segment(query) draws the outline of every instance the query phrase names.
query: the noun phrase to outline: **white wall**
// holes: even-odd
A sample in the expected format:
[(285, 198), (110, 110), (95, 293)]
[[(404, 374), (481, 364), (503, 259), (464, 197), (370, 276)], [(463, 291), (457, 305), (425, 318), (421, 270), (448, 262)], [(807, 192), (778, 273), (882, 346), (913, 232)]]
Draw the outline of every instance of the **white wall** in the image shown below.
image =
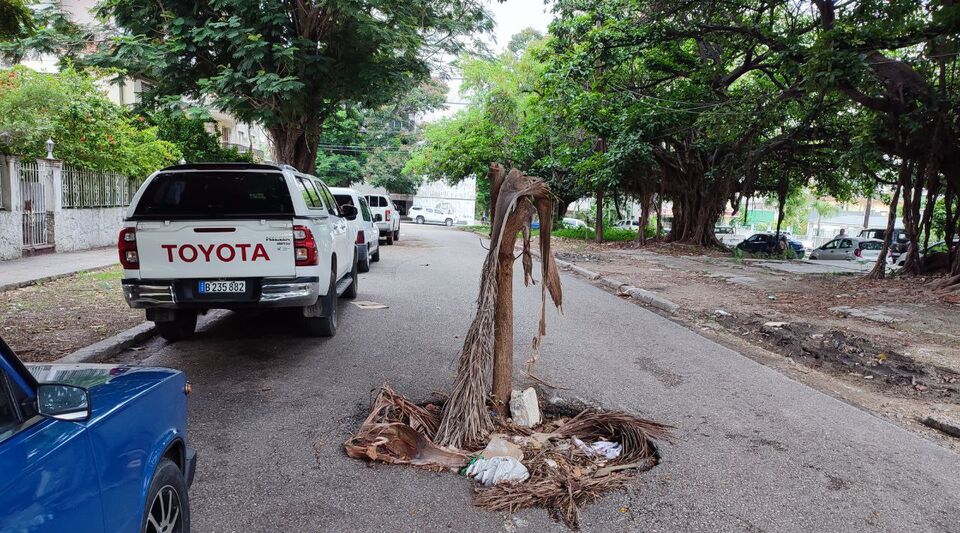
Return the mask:
[(64, 209), (57, 214), (55, 225), (55, 244), (57, 252), (64, 252), (88, 249), (116, 245), (126, 208), (115, 207), (113, 208), (83, 209)]
[(21, 257), (22, 251), (22, 214), (19, 212), (13, 212), (4, 210), (0, 210), (0, 260), (16, 259)]

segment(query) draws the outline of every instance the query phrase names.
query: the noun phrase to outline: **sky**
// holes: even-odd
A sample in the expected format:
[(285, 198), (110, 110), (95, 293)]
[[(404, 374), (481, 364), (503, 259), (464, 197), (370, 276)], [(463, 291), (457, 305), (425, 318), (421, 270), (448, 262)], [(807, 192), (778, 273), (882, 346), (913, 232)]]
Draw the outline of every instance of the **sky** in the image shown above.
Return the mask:
[[(543, 33), (547, 32), (548, 26), (552, 18), (548, 5), (544, 4), (543, 0), (510, 0), (500, 3), (495, 0), (488, 0), (488, 8), (493, 15), (496, 26), (493, 34), (488, 40), (491, 50), (498, 53), (504, 50), (513, 35), (528, 27), (533, 28)], [(453, 115), (462, 105), (451, 104), (444, 110), (428, 114), (423, 120), (428, 122)], [(459, 80), (451, 79), (446, 81), (450, 89), (447, 98), (447, 102), (459, 102), (463, 100), (459, 93)]]

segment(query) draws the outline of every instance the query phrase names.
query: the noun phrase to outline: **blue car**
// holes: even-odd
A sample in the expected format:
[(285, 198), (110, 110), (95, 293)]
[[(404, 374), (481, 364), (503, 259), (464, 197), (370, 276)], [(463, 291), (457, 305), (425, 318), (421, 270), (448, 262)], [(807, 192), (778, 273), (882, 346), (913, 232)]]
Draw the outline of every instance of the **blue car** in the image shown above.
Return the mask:
[[(737, 245), (737, 248), (746, 252), (752, 253), (777, 254), (779, 248), (777, 235), (770, 233), (757, 233)], [(781, 238), (786, 239), (788, 247), (792, 248), (798, 258), (803, 258), (805, 254), (805, 250), (802, 243), (786, 236), (785, 234), (781, 234)]]
[(170, 369), (90, 364), (23, 364), (0, 338), (0, 533), (188, 533), (190, 529), (188, 490), (194, 475), (197, 455), (187, 442), (187, 395), (190, 390), (182, 372)]

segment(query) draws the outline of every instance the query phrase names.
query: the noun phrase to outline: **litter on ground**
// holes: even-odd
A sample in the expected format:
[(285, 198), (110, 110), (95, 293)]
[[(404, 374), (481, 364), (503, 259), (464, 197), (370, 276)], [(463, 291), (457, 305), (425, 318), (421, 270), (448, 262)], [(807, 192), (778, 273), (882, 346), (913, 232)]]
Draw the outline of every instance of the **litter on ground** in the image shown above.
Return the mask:
[(626, 412), (587, 409), (572, 417), (547, 415), (539, 425), (531, 428), (515, 425), (511, 419), (494, 417), (495, 432), (490, 434), (485, 445), (476, 449), (460, 449), (440, 446), (434, 442), (443, 406), (435, 404), (417, 405), (384, 384), (377, 392), (371, 411), (356, 434), (344, 444), (348, 456), (367, 461), (394, 464), (408, 464), (437, 471), (458, 472), (476, 481), (474, 504), (490, 510), (512, 513), (521, 509), (540, 506), (546, 508), (552, 517), (562, 521), (570, 528), (578, 529), (579, 508), (600, 498), (603, 493), (623, 486), (634, 476), (655, 466), (660, 457), (657, 441), (670, 438), (670, 427)]

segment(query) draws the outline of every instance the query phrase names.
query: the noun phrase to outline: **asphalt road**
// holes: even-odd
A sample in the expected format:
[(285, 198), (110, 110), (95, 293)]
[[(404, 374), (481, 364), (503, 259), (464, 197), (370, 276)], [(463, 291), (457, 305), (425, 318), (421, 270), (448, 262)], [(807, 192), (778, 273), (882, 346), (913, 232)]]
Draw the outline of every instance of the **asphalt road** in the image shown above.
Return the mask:
[[(192, 382), (190, 434), (201, 459), (191, 494), (195, 532), (440, 531), (566, 531), (539, 509), (520, 512), (512, 518), (472, 507), (470, 482), (455, 475), (382, 465), (370, 467), (345, 456), (340, 445), (366, 415), (370, 391), (386, 381), (411, 398), (422, 398), (451, 384), (455, 358), (471, 316), (484, 249), (476, 236), (449, 228), (404, 225), (398, 245), (382, 248), (382, 261), (360, 279), (360, 298), (390, 305), (387, 310), (362, 310), (342, 301), (341, 329), (334, 339), (320, 340), (299, 336), (295, 321), (284, 315), (228, 315), (191, 340), (170, 346), (158, 340), (138, 355), (145, 363), (183, 368)], [(564, 316), (551, 311), (538, 372), (541, 378), (612, 408), (625, 408), (678, 427), (676, 442), (663, 446), (663, 463), (630, 486), (585, 509), (580, 523), (584, 531), (907, 531), (960, 532), (960, 456), (867, 413), (807, 387), (642, 308), (564, 274)], [(516, 290), (518, 364), (523, 362), (536, 325), (540, 289)]]

